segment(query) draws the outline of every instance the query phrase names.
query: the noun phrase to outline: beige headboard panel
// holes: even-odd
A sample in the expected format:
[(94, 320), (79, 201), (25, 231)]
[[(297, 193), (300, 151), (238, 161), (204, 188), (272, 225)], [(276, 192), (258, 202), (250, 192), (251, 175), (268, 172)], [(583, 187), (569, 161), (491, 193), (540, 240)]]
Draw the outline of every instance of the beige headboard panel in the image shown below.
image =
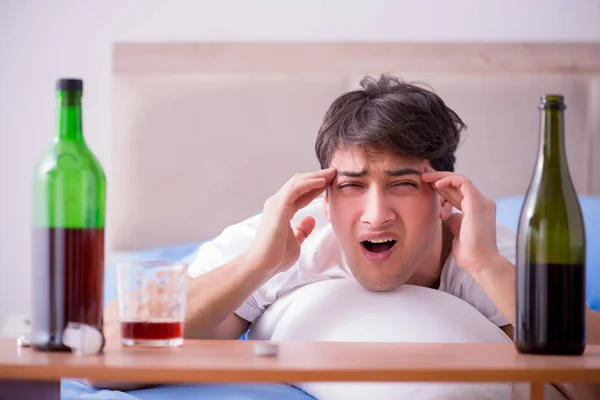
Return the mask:
[(117, 44), (114, 49), (113, 129), (108, 208), (109, 249), (120, 250), (204, 240), (218, 234), (225, 226), (259, 212), (265, 199), (279, 188), (293, 173), (318, 169), (313, 145), (322, 116), (331, 102), (343, 92), (357, 87), (362, 76), (388, 72), (408, 80), (424, 81), (434, 88), (469, 126), (458, 154), (457, 171), (471, 177), (486, 195), (493, 197), (525, 193), (532, 170), (538, 142), (538, 102), (541, 94), (555, 91), (567, 96), (567, 147), (571, 171), (579, 193), (600, 194), (600, 44), (417, 44), (385, 43), (263, 44), (218, 43), (212, 44)]

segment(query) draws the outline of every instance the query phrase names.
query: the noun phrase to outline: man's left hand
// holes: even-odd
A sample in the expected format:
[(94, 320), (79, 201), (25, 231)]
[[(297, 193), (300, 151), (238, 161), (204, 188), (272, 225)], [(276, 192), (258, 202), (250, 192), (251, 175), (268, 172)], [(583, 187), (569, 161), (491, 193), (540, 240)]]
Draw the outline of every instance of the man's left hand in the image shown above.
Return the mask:
[(454, 213), (447, 220), (455, 238), (452, 253), (459, 267), (471, 275), (479, 272), (491, 261), (500, 256), (497, 248), (496, 235), (496, 205), (494, 201), (484, 196), (470, 180), (466, 177), (452, 172), (438, 171), (429, 168), (421, 174), (421, 181), (430, 183), (434, 190), (463, 213)]

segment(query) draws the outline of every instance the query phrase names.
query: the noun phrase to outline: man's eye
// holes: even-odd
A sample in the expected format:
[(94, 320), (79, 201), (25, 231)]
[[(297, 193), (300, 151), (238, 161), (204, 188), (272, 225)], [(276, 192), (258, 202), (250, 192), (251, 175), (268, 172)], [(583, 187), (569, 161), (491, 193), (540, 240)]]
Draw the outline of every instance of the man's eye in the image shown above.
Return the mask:
[(392, 191), (397, 194), (401, 195), (410, 194), (414, 193), (418, 188), (419, 186), (415, 183), (411, 181), (403, 181), (401, 182), (397, 182), (393, 184), (392, 185)]
[(339, 189), (350, 188), (358, 188), (361, 186), (355, 183), (344, 183), (339, 185)]
[(416, 183), (409, 181), (405, 181), (401, 182), (398, 182), (393, 184), (392, 186), (407, 186), (415, 188), (419, 187), (418, 186)]

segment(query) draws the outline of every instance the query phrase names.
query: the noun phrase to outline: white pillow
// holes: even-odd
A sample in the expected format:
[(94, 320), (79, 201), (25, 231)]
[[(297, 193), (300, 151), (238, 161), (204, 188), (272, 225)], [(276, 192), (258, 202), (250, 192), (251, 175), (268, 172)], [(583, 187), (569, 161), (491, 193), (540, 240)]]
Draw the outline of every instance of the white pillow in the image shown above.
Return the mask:
[[(421, 287), (405, 285), (392, 292), (379, 293), (366, 290), (355, 281), (348, 279), (323, 281), (302, 287), (280, 298), (263, 313), (250, 330), (248, 339), (316, 341), (399, 342), (511, 342), (504, 332), (466, 302), (445, 292)], [(341, 383), (298, 383), (297, 385), (320, 400), (384, 399), (455, 400), (510, 400), (513, 387), (512, 383)], [(565, 399), (554, 388), (548, 387), (546, 393), (548, 399)], [(527, 399), (527, 385), (514, 385), (520, 394), (515, 399)]]

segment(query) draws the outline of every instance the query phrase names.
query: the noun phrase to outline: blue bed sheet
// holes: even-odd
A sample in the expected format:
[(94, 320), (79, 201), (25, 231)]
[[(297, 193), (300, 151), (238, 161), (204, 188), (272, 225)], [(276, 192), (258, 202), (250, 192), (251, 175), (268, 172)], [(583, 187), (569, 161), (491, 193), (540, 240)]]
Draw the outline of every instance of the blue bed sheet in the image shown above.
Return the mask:
[(61, 399), (66, 400), (84, 399), (89, 400), (109, 399), (114, 400), (162, 400), (167, 399), (190, 400), (307, 400), (316, 399), (303, 391), (290, 385), (280, 384), (196, 384), (166, 385), (148, 389), (130, 391), (126, 392), (109, 390), (97, 390), (77, 380), (63, 380), (61, 384)]

